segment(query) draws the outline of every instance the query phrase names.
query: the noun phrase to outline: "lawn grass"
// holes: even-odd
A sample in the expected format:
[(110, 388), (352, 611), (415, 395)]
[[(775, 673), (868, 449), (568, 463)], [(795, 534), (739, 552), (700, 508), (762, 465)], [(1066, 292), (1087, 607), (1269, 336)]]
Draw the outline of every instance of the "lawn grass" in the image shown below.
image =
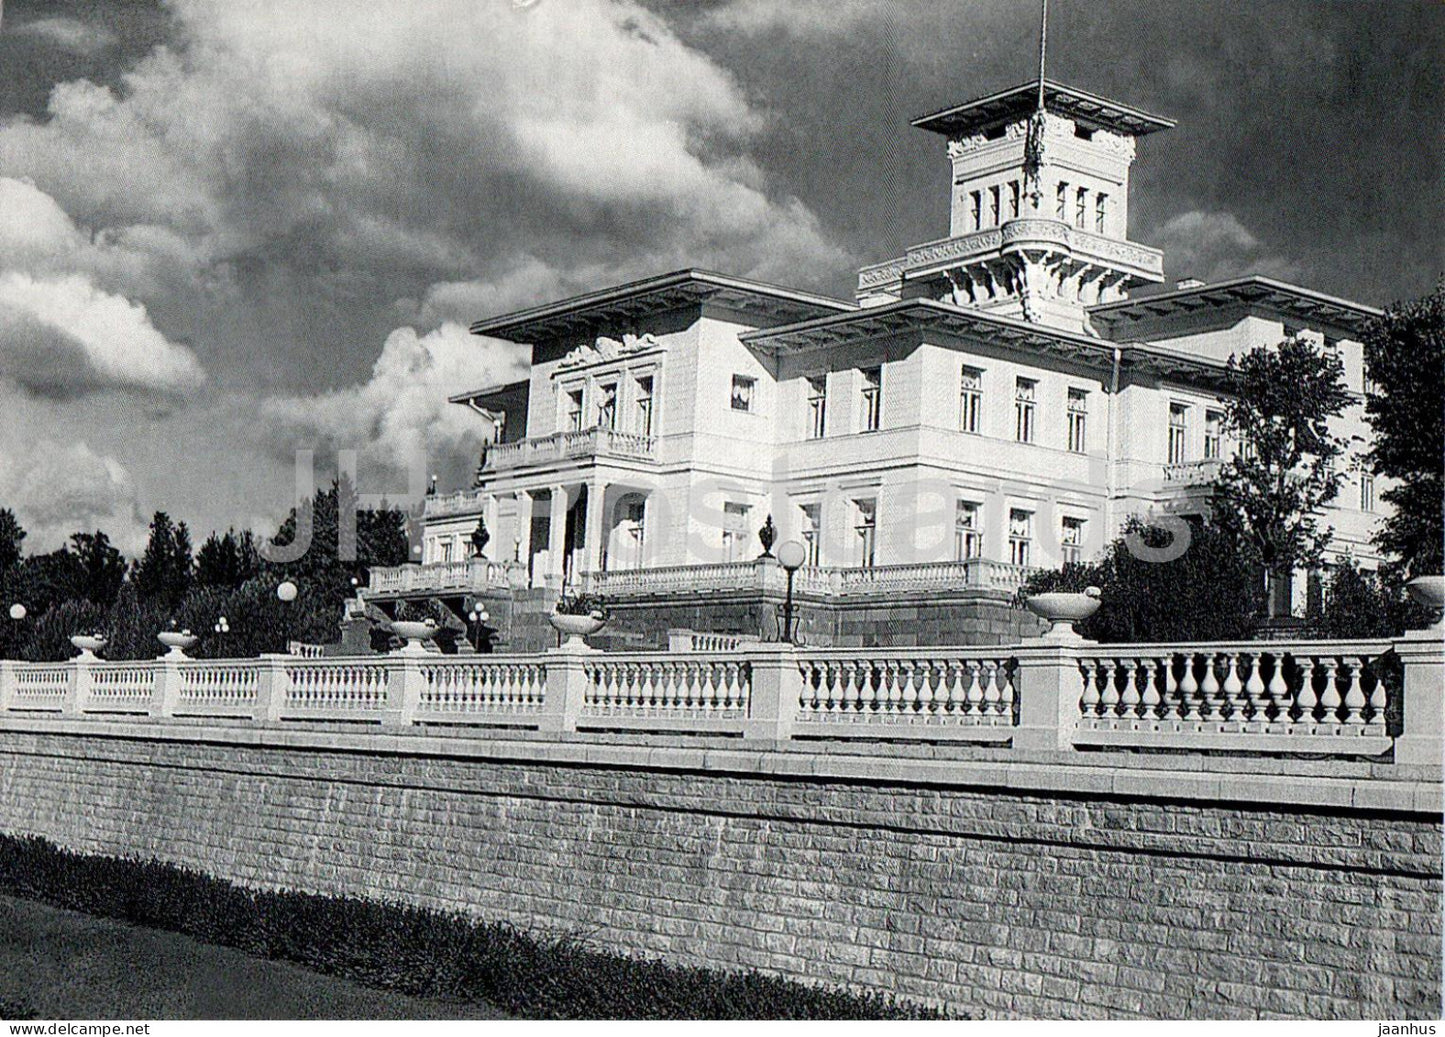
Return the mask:
[(286, 891), (254, 890), (167, 863), (71, 853), (40, 838), (0, 835), (0, 892), (92, 915), (184, 934), (211, 946), (233, 948), (255, 958), (289, 962), (375, 989), (441, 1001), (486, 1005), (506, 1016), (524, 1018), (707, 1019), (872, 1019), (937, 1017), (934, 1010), (884, 995), (807, 985), (754, 971), (734, 972), (683, 966), (606, 951), (571, 936), (554, 937), (522, 932), (511, 925), (397, 904)]
[(349, 980), (321, 974), (289, 962), (261, 960), (234, 949), (207, 944), (181, 934), (139, 926), (0, 895), (0, 1019), (367, 1019), (406, 1020), (495, 1018), (501, 1013), (484, 1004), (437, 1001), (369, 988)]

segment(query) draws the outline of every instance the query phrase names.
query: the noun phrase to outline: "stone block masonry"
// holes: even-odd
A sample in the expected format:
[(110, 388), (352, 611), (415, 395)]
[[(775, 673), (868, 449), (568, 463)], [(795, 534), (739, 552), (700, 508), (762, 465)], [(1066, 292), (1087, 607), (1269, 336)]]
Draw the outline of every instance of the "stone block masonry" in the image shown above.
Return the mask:
[[(605, 741), (363, 735), (310, 728), (228, 729), (193, 725), (10, 718), (0, 736), (0, 830), (42, 836), (75, 851), (161, 859), (252, 886), (369, 897), (464, 911), (534, 929), (578, 931), (608, 947), (725, 969), (755, 967), (804, 980), (857, 985), (996, 1017), (1417, 1018), (1441, 1013), (1441, 821), (1437, 797), (1417, 809), (1311, 808), (1310, 787), (1341, 770), (1293, 764), (1296, 797), (1255, 796), (1248, 771), (1233, 776), (1241, 795), (1192, 796), (1178, 762), (1116, 753), (1069, 763), (1042, 753), (1033, 769), (990, 765), (986, 755), (968, 765), (874, 747), (856, 756), (745, 752), (717, 741), (640, 746)], [(1121, 772), (1137, 772), (1141, 795), (1110, 794)], [(1370, 765), (1359, 764), (1360, 787), (1371, 784)]]

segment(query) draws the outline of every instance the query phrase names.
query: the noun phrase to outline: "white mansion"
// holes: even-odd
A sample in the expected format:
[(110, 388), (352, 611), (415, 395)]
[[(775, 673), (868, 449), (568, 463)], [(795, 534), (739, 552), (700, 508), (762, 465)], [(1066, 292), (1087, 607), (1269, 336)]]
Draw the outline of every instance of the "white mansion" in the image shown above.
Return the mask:
[[(454, 398), (494, 429), (474, 487), (427, 499), (422, 565), (374, 572), (369, 596), (574, 586), (641, 602), (778, 589), (758, 534), (770, 515), (780, 540), (798, 539), (808, 548), (798, 588), (820, 600), (870, 592), (940, 596), (1012, 591), (1029, 568), (1095, 557), (1131, 514), (1198, 514), (1206, 508), (1207, 483), (1232, 446), (1222, 429), (1221, 376), (1229, 356), (1291, 335), (1312, 336), (1341, 355), (1349, 387), (1364, 400), (1360, 328), (1377, 310), (1255, 275), (1131, 297), (1129, 291), (1162, 282), (1162, 253), (1128, 239), (1128, 178), (1138, 139), (1173, 126), (1170, 120), (1048, 81), (1040, 116), (1037, 81), (917, 119), (912, 124), (943, 136), (952, 170), (949, 235), (862, 270), (853, 302), (702, 271), (679, 271), (475, 323), (473, 333), (530, 344), (533, 365), (525, 382), (460, 391)], [(1370, 563), (1376, 493), (1368, 476), (1354, 471), (1325, 521), (1335, 528), (1335, 548)], [(467, 561), (479, 517), (491, 534), (485, 562)], [(1349, 434), (1368, 436), (1359, 406), (1346, 417)]]

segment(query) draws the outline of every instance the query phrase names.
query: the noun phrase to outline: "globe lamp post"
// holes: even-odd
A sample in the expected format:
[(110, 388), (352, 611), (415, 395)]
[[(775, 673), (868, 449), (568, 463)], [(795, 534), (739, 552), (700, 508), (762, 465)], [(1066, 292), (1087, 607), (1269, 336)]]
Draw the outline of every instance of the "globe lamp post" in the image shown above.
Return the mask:
[(805, 562), (807, 553), (803, 544), (795, 540), (787, 540), (777, 546), (776, 555), (779, 563), (784, 568), (786, 576), (786, 586), (783, 613), (783, 631), (781, 640), (785, 643), (794, 644), (794, 615), (793, 593), (795, 573)]

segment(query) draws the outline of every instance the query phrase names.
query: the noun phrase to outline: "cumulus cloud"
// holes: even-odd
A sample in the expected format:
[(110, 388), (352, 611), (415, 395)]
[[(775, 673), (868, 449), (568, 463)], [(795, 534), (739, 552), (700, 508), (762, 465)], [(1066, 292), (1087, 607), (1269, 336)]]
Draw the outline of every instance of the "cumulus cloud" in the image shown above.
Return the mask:
[(311, 397), (278, 397), (263, 402), (260, 421), (275, 451), (287, 461), (298, 446), (327, 453), (355, 449), (376, 482), (393, 484), (415, 464), (437, 467), (433, 462), (466, 464), (492, 435), (490, 424), (469, 409), (446, 402), (449, 395), (525, 377), (530, 353), (522, 346), (473, 336), (460, 324), (448, 323), (422, 336), (410, 327), (397, 329), (387, 339), (368, 381), (359, 386)]
[(1157, 229), (1150, 237), (1151, 242), (1162, 249), (1172, 276), (1178, 278), (1191, 277), (1210, 282), (1218, 281), (1249, 274), (1257, 274), (1285, 279), (1297, 278), (1301, 272), (1299, 264), (1282, 255), (1273, 252), (1229, 212), (1192, 210), (1174, 217)]
[(0, 381), (0, 411), (15, 419), (0, 423), (0, 505), (13, 508), (29, 535), (26, 545), (30, 551), (57, 549), (75, 531), (102, 529), (125, 551), (135, 553), (143, 547), (147, 528), (137, 504), (137, 490), (132, 475), (116, 457), (94, 450), (87, 443), (38, 434), (33, 430), (55, 424), (48, 405), (34, 403)]

